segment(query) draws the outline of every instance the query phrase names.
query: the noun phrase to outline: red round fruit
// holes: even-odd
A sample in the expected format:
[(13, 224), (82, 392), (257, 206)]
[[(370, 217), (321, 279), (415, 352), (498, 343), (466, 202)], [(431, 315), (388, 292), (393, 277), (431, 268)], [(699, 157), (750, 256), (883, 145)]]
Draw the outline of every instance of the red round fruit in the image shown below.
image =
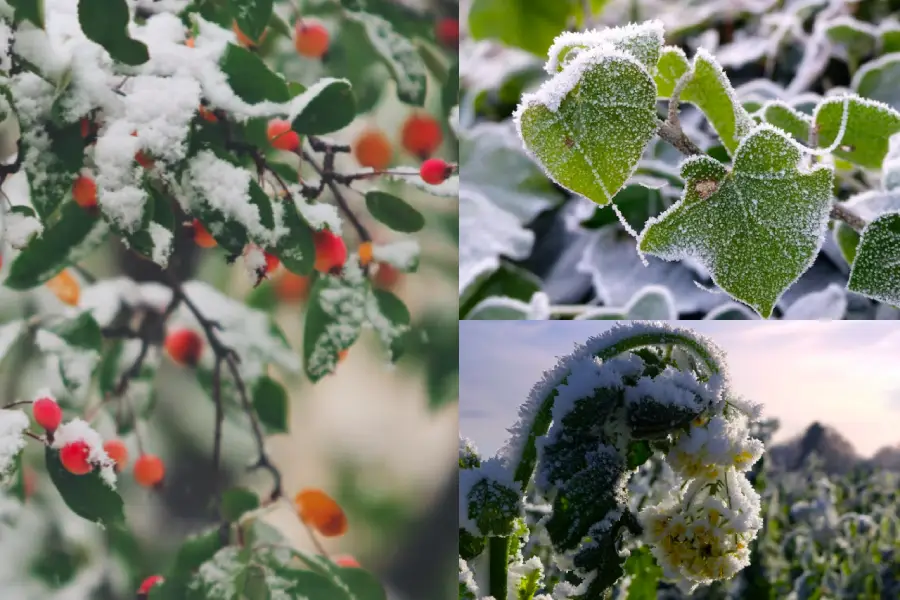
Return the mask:
[(436, 38), (446, 47), (455, 49), (459, 47), (459, 22), (456, 18), (449, 17), (438, 20), (436, 27)]
[(314, 268), (321, 273), (329, 273), (343, 266), (347, 259), (347, 248), (343, 239), (339, 236), (329, 230), (325, 229), (314, 233), (314, 243), (316, 251), (316, 256)]
[(424, 161), (420, 167), (420, 175), (423, 181), (432, 185), (437, 185), (445, 181), (449, 177), (452, 172), (452, 167), (442, 159), (437, 158), (433, 158)]
[(195, 331), (188, 329), (177, 329), (168, 334), (165, 341), (165, 347), (170, 356), (176, 363), (189, 366), (195, 366), (199, 360), (203, 347), (203, 341), (200, 335)]
[(86, 209), (91, 209), (96, 207), (98, 203), (97, 198), (97, 186), (94, 180), (90, 177), (81, 174), (73, 183), (72, 190), (73, 198), (78, 205)]
[(194, 219), (192, 223), (193, 233), (193, 237), (196, 244), (202, 248), (212, 248), (217, 246), (217, 241), (198, 219)]
[(275, 270), (280, 266), (280, 261), (278, 257), (265, 251), (266, 271), (267, 274), (271, 273)]
[(300, 139), (298, 134), (292, 131), (290, 122), (280, 119), (273, 119), (268, 123), (267, 132), (267, 137), (274, 148), (287, 151), (294, 151), (298, 149), (300, 144)]
[(35, 421), (46, 431), (52, 433), (59, 427), (62, 419), (62, 413), (60, 408), (56, 401), (47, 397), (36, 400), (33, 404), (32, 408)]
[(115, 464), (115, 470), (118, 472), (124, 470), (127, 465), (128, 459), (128, 451), (124, 443), (120, 440), (115, 439), (104, 442), (104, 450), (109, 457)]
[(70, 472), (76, 475), (83, 475), (91, 472), (94, 469), (88, 459), (90, 452), (90, 448), (86, 442), (80, 440), (64, 445), (60, 452), (60, 461), (64, 467)]
[(146, 578), (141, 584), (138, 590), (137, 594), (149, 594), (150, 590), (155, 586), (164, 582), (164, 578), (160, 575), (153, 575)]
[(161, 459), (155, 455), (147, 454), (142, 454), (136, 461), (134, 465), (134, 477), (138, 484), (147, 487), (153, 487), (159, 484), (163, 480), (165, 473), (165, 468)]
[(294, 42), (296, 51), (301, 55), (310, 58), (319, 59), (327, 53), (330, 41), (330, 35), (328, 31), (322, 24), (311, 19), (298, 21), (295, 27), (295, 37)]
[(425, 114), (412, 114), (405, 122), (401, 131), (401, 139), (403, 147), (409, 152), (424, 159), (429, 157), (441, 144), (443, 135), (439, 123), (432, 116)]

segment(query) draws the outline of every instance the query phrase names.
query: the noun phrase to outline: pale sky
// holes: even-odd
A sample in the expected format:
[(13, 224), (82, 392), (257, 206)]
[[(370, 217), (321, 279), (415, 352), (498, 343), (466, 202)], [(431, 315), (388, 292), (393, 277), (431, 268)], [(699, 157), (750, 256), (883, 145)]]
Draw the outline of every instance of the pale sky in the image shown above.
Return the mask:
[[(678, 323), (709, 337), (725, 351), (735, 392), (764, 405), (763, 416), (779, 418), (781, 425), (774, 439), (779, 442), (799, 434), (815, 420), (835, 428), (853, 444), (860, 455), (870, 456), (882, 446), (900, 444), (900, 321), (696, 321)], [(557, 357), (570, 353), (576, 344), (615, 325), (609, 321), (472, 321), (460, 321), (460, 433), (474, 441), (482, 455), (491, 455), (506, 441), (506, 429), (516, 421), (517, 409), (543, 371), (556, 363)]]

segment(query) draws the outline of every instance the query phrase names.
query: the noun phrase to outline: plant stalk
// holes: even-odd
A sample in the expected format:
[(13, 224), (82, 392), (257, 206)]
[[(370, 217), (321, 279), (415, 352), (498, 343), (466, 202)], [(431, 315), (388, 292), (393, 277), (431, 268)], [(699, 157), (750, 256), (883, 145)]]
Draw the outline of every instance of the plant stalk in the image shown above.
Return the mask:
[(489, 540), (489, 594), (496, 600), (504, 600), (507, 598), (508, 576), (508, 551), (509, 545), (507, 537), (491, 537)]

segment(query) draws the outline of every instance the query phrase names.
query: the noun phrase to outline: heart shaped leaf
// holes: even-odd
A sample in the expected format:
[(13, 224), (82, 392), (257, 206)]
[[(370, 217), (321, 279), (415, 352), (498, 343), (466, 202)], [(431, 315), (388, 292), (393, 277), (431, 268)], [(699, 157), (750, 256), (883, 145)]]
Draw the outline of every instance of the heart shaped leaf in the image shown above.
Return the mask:
[[(867, 168), (880, 169), (889, 148), (889, 138), (900, 130), (900, 113), (883, 103), (852, 96), (848, 98), (842, 97), (828, 97), (817, 106), (813, 121), (819, 133), (819, 145), (828, 147), (842, 133), (839, 147), (833, 151), (835, 155)], [(844, 124), (844, 107), (845, 99), (847, 104), (846, 122)]]
[(670, 261), (694, 256), (710, 272), (714, 282), (733, 297), (747, 304), (764, 317), (768, 317), (781, 294), (811, 265), (821, 245), (831, 205), (832, 171), (821, 165), (809, 170), (801, 168), (801, 150), (781, 132), (765, 123), (754, 129), (737, 149), (732, 172), (709, 156), (692, 157), (682, 164), (682, 175), (687, 183), (682, 199), (658, 217), (651, 219), (639, 238), (639, 250)]
[(607, 204), (630, 176), (659, 123), (656, 114), (656, 86), (644, 66), (629, 54), (602, 46), (581, 53), (558, 74), (535, 93), (525, 95), (516, 113), (519, 134), (528, 150), (553, 180), (560, 185), (601, 205)]
[(880, 216), (871, 222), (863, 231), (852, 268), (848, 285), (848, 290), (900, 307), (900, 212), (891, 212)]

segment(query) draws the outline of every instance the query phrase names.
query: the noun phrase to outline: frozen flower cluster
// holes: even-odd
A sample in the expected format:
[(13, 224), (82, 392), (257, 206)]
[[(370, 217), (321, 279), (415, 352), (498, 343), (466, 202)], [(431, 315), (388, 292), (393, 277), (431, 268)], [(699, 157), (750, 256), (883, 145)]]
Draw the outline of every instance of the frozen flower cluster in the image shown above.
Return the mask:
[(660, 504), (644, 509), (639, 516), (652, 552), (667, 577), (674, 579), (687, 593), (699, 585), (732, 577), (750, 563), (749, 546), (761, 527), (760, 498), (744, 473), (761, 457), (764, 449), (761, 441), (750, 437), (747, 415), (727, 403), (724, 412), (710, 417), (698, 417), (687, 432), (680, 434), (666, 457), (670, 466), (683, 480), (683, 484), (673, 490)]

